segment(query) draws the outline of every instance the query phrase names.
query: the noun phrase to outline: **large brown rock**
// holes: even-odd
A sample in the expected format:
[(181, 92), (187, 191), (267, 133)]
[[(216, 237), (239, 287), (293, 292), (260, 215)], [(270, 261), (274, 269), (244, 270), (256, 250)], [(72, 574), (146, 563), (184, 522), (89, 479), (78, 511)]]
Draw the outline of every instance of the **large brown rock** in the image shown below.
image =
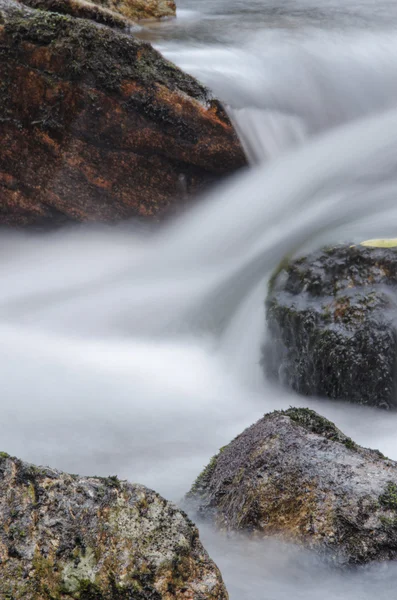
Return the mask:
[(181, 200), (185, 200), (207, 183), (235, 170), (245, 164), (245, 157), (230, 122), (219, 104), (203, 86), (167, 61), (149, 45), (117, 31), (88, 21), (31, 9), (8, 0), (0, 0), (0, 207), (0, 225), (58, 224), (67, 221), (115, 221), (133, 216), (154, 217), (162, 214)]
[(115, 477), (101, 478), (70, 475), (47, 468), (38, 468), (0, 452), (0, 599), (6, 600), (227, 600), (228, 596), (217, 567), (211, 560), (200, 542), (197, 529), (185, 514), (154, 492), (140, 485), (120, 481)]
[(378, 451), (360, 447), (344, 434), (332, 423), (309, 409), (293, 408), (266, 415), (236, 438), (213, 458), (197, 479), (187, 497), (190, 507), (197, 512), (197, 516), (211, 520), (222, 530), (243, 532), (257, 536), (275, 536), (317, 551), (336, 565), (362, 564), (372, 561), (396, 560), (397, 556), (397, 463), (386, 458)]

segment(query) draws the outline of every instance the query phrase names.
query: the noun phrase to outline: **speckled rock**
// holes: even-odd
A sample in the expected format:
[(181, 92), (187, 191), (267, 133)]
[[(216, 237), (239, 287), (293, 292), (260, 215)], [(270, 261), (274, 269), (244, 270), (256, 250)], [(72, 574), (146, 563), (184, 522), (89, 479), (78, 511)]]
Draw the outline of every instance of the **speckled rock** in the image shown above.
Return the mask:
[(397, 559), (397, 463), (387, 459), (378, 451), (360, 447), (327, 420), (310, 409), (292, 409), (270, 413), (247, 429), (216, 455), (198, 478), (186, 498), (187, 506), (196, 512), (196, 516), (214, 522), (218, 528), (228, 531), (244, 531), (255, 536), (277, 536), (285, 540), (301, 544), (322, 554), (324, 558), (339, 566)]
[(389, 409), (397, 409), (397, 337), (395, 324), (397, 315), (397, 248), (373, 248), (360, 246), (350, 247), (344, 246), (322, 250), (284, 266), (273, 279), (266, 303), (268, 328), (268, 337), (264, 348), (263, 363), (267, 375), (277, 379), (301, 394), (321, 396)]
[(165, 59), (148, 44), (112, 28), (96, 24), (90, 21), (33, 9), (9, 0), (0, 1), (0, 225), (58, 225), (65, 222), (88, 221), (114, 222), (131, 217), (157, 219), (186, 203), (207, 185), (246, 164), (244, 153), (225, 111), (207, 89)]
[(132, 20), (150, 20), (176, 16), (176, 5), (174, 0), (93, 0), (97, 5), (105, 6), (114, 11), (119, 13)]
[(124, 29), (142, 20), (156, 20), (164, 18), (176, 17), (176, 6), (174, 0), (20, 0), (26, 5), (37, 9), (71, 15), (80, 18), (90, 19), (111, 26), (118, 27)]
[(228, 596), (217, 568), (201, 545), (196, 527), (183, 513), (156, 493), (140, 485), (133, 485), (115, 478), (89, 478), (66, 474), (47, 468), (38, 468), (1, 453), (0, 460), (0, 599), (5, 600), (133, 600), (227, 600)]

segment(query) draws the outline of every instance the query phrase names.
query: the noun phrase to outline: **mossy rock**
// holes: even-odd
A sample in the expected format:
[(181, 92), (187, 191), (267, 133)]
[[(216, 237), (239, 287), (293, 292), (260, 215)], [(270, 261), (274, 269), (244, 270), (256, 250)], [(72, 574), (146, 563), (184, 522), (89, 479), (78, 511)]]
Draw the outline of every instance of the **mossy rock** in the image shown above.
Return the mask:
[(327, 419), (307, 408), (291, 408), (267, 414), (237, 437), (213, 458), (195, 482), (186, 497), (186, 506), (199, 519), (207, 520), (225, 532), (242, 532), (257, 537), (273, 536), (314, 550), (332, 564), (342, 566), (364, 564), (373, 561), (393, 560), (397, 558), (397, 463), (388, 459), (379, 451), (362, 448)]
[[(245, 156), (231, 123), (221, 105), (204, 86), (161, 56), (152, 46), (118, 30), (86, 20), (30, 8), (10, 0), (0, 0), (0, 118), (2, 142), (0, 146), (0, 196), (2, 201), (0, 225), (58, 226), (64, 223), (88, 221), (114, 222), (133, 217), (157, 221), (180, 209), (207, 186), (246, 164)], [(21, 170), (20, 156), (25, 164)]]
[(227, 600), (228, 596), (216, 565), (212, 562), (199, 540), (198, 531), (186, 515), (153, 491), (137, 484), (132, 485), (115, 477), (103, 478), (70, 475), (48, 468), (39, 468), (11, 457), (4, 453), (0, 453), (0, 598), (16, 600), (178, 600)]
[(263, 351), (263, 366), (266, 374), (302, 394), (342, 400), (389, 409), (397, 409), (397, 338), (395, 324), (397, 312), (397, 249), (380, 244), (380, 239), (362, 245), (327, 248), (285, 264), (273, 279), (266, 302), (268, 334)]

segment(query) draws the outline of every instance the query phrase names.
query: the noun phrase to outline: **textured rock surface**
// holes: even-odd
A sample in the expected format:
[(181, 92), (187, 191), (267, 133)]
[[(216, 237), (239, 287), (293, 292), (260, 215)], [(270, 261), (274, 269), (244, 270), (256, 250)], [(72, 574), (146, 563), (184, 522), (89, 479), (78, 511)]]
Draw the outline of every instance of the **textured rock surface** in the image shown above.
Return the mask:
[(152, 19), (157, 19), (167, 17), (174, 17), (176, 14), (176, 5), (174, 0), (94, 0), (96, 4), (107, 7), (115, 12), (119, 12), (131, 20)]
[(235, 170), (246, 161), (233, 129), (222, 108), (198, 82), (169, 63), (149, 45), (117, 31), (88, 21), (31, 9), (8, 0), (0, 0), (0, 113), (1, 133), (0, 156), (0, 224), (21, 225), (49, 223), (56, 224), (66, 221), (116, 221), (130, 216), (152, 217), (162, 214), (181, 201), (185, 201), (205, 184)]
[(47, 468), (38, 468), (1, 453), (0, 461), (0, 599), (5, 600), (59, 600), (75, 598), (81, 600), (169, 600), (173, 599), (206, 600), (227, 600), (227, 595), (219, 572), (201, 545), (196, 528), (183, 513), (156, 493), (140, 485), (132, 485), (114, 478), (85, 478), (66, 474)]
[(196, 481), (187, 497), (188, 504), (196, 510), (199, 516), (213, 520), (219, 528), (229, 531), (243, 531), (262, 536), (275, 535), (319, 551), (338, 564), (359, 564), (374, 560), (388, 560), (397, 558), (397, 463), (386, 459), (378, 451), (365, 449), (357, 445), (330, 422), (309, 409), (290, 409), (284, 412), (270, 413), (246, 430), (216, 455)]
[(264, 351), (263, 364), (268, 375), (275, 377), (302, 394), (323, 396), (335, 399), (345, 399), (361, 404), (372, 405), (388, 409), (397, 407), (396, 365), (397, 359), (397, 338), (395, 326), (397, 314), (397, 249), (344, 246), (318, 252), (293, 262), (280, 271), (272, 284), (267, 301), (267, 316), (269, 335)]
[(26, 5), (37, 9), (64, 14), (72, 15), (76, 17), (90, 19), (105, 24), (122, 28), (128, 27), (135, 22), (142, 20), (154, 20), (166, 17), (176, 17), (176, 6), (174, 0), (71, 0), (20, 0)]

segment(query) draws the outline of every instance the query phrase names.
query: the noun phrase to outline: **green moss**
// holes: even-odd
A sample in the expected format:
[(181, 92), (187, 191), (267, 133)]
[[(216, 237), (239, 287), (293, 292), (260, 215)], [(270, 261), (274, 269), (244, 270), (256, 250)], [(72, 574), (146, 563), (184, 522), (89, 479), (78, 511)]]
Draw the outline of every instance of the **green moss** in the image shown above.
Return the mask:
[(10, 34), (16, 41), (20, 41), (24, 39), (31, 42), (43, 45), (50, 45), (54, 40), (55, 36), (61, 34), (69, 19), (60, 15), (53, 15), (44, 11), (39, 10), (31, 15), (21, 12), (12, 17), (8, 17), (5, 26), (6, 33)]
[(397, 511), (397, 485), (393, 482), (389, 482), (386, 487), (385, 491), (383, 493), (379, 498), (379, 501), (382, 506), (389, 509)]
[(391, 517), (382, 516), (381, 515), (380, 520), (382, 524), (385, 528), (393, 528), (397, 527), (397, 517), (389, 518)]
[(79, 583), (79, 600), (100, 600), (104, 599), (103, 593), (100, 588), (96, 584), (89, 580), (81, 580)]
[(227, 446), (223, 446), (216, 455), (213, 456), (208, 464), (199, 475), (195, 481), (187, 497), (194, 495), (202, 493), (206, 488), (209, 483), (216, 468), (218, 460), (220, 456)]
[(28, 487), (28, 492), (27, 492), (32, 502), (35, 503), (36, 501), (36, 492), (35, 487), (32, 482), (29, 482)]
[(47, 600), (57, 600), (60, 598), (61, 586), (61, 576), (59, 572), (55, 570), (53, 561), (41, 554), (39, 550), (36, 550), (32, 562), (32, 569), (33, 573), (31, 578), (32, 584), (35, 582), (35, 589)]
[(382, 453), (382, 452), (377, 449), (373, 449), (372, 451), (377, 454), (379, 458), (383, 460), (388, 460), (389, 462), (390, 458), (386, 456)]
[[(135, 80), (144, 85), (147, 92), (151, 89), (155, 90), (155, 83), (160, 83), (171, 89), (178, 89), (206, 103), (209, 99), (208, 90), (190, 76), (185, 74), (163, 58), (159, 53), (148, 44), (137, 40), (129, 35), (125, 35), (106, 27), (100, 29), (89, 21), (38, 10), (31, 14), (21, 12), (15, 16), (8, 16), (5, 27), (6, 31), (15, 41), (15, 49), (18, 50), (22, 41), (27, 41), (38, 45), (51, 47), (51, 54), (66, 57), (57, 73), (71, 79), (88, 79), (91, 86), (101, 88), (108, 92), (119, 91), (121, 83), (126, 80)], [(141, 110), (148, 110), (147, 104)]]
[(268, 293), (270, 294), (274, 291), (275, 285), (279, 276), (281, 272), (287, 270), (291, 259), (291, 254), (286, 255), (288, 256), (283, 257), (278, 265), (275, 269), (270, 277), (268, 284)]
[(313, 433), (320, 435), (332, 441), (341, 443), (351, 450), (357, 450), (358, 447), (353, 440), (342, 433), (332, 422), (310, 409), (306, 408), (294, 408), (292, 407), (285, 411), (281, 411), (278, 413), (289, 417), (289, 418)]
[(96, 479), (100, 480), (103, 484), (104, 488), (97, 491), (98, 495), (102, 496), (106, 493), (106, 489), (110, 489), (115, 488), (113, 489), (121, 490), (122, 488), (122, 481), (121, 481), (116, 474), (115, 475), (106, 477), (96, 476)]
[(109, 476), (109, 477), (105, 479), (106, 483), (109, 487), (112, 487), (117, 489), (121, 489), (121, 483), (116, 474), (113, 476)]
[(16, 525), (11, 525), (9, 528), (9, 538), (13, 540), (24, 539), (28, 536), (27, 535), (26, 531), (22, 528)]
[(8, 453), (4, 452), (0, 452), (0, 459), (6, 459), (10, 458), (10, 455)]

